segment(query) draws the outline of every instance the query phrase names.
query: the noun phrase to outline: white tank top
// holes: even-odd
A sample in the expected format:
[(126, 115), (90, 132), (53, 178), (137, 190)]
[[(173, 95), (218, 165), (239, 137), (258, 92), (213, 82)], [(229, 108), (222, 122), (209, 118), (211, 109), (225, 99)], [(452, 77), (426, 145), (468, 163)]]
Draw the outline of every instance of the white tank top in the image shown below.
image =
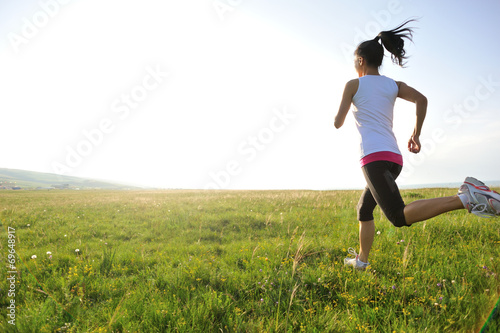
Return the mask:
[(355, 120), (360, 136), (360, 158), (376, 152), (386, 151), (395, 153), (401, 155), (393, 130), (393, 112), (394, 106), (398, 93), (398, 87), (395, 81), (387, 77), (378, 75), (367, 75), (359, 78), (359, 86), (357, 91), (352, 100), (355, 107), (353, 112)]

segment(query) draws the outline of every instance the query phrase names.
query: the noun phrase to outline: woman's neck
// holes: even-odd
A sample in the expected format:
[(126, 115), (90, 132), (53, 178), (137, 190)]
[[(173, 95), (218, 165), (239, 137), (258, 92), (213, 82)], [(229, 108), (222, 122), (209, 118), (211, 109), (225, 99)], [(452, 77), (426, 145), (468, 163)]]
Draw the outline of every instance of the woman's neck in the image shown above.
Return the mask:
[(361, 73), (359, 73), (359, 77), (361, 77), (367, 75), (380, 75), (378, 69), (379, 68), (367, 67), (366, 68), (365, 67)]

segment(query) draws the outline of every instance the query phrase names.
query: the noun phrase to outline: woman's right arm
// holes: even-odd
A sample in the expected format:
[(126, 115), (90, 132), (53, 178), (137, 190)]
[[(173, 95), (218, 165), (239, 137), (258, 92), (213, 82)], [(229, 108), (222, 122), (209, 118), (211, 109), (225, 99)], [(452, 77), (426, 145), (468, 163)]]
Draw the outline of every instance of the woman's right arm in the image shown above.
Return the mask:
[(334, 124), (337, 129), (341, 127), (343, 124), (352, 102), (352, 99), (356, 93), (359, 85), (358, 79), (354, 79), (346, 83), (338, 113), (336, 115)]

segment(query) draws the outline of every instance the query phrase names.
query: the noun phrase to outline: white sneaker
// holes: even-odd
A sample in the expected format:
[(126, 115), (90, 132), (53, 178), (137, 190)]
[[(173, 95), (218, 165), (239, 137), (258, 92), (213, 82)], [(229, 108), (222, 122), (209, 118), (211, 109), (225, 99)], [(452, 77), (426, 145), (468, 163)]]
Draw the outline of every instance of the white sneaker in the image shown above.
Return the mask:
[(348, 253), (355, 256), (355, 258), (345, 258), (344, 260), (344, 264), (348, 266), (352, 266), (358, 270), (365, 270), (369, 263), (366, 263), (359, 260), (359, 256), (353, 248), (349, 248), (348, 251)]
[(500, 216), (500, 194), (492, 190), (482, 182), (472, 177), (467, 177), (457, 193), (460, 194), (466, 194), (468, 198), (467, 208), (469, 212), (481, 217), (491, 217)]

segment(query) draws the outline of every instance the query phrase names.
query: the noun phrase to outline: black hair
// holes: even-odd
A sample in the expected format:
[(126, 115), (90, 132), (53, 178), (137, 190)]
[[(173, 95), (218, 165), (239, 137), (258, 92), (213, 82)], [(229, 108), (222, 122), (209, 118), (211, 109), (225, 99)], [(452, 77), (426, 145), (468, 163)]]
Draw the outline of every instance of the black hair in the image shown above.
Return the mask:
[[(392, 62), (404, 68), (405, 63), (403, 61), (407, 58), (404, 46), (404, 39), (412, 41), (413, 28), (404, 28), (404, 26), (410, 22), (417, 20), (413, 19), (409, 19), (394, 29), (387, 31), (381, 31), (374, 39), (360, 43), (354, 54), (358, 56), (363, 57), (369, 66), (377, 67), (377, 68), (381, 66), (384, 54), (384, 48), (391, 53)], [(377, 41), (381, 40), (381, 44)]]

